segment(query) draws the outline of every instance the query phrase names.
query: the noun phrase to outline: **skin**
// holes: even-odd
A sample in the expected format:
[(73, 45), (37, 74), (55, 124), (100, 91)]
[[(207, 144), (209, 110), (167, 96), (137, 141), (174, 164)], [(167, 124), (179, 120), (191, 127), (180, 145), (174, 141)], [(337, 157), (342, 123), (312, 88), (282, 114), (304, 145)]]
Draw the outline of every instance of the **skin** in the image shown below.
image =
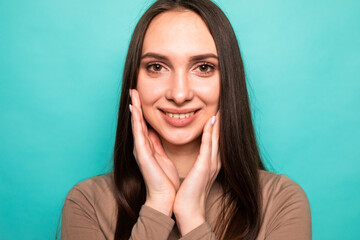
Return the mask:
[[(221, 167), (218, 148), (219, 134), (219, 118), (218, 107), (220, 87), (220, 76), (218, 65), (216, 46), (207, 26), (197, 14), (191, 11), (169, 11), (159, 15), (152, 20), (146, 33), (144, 40), (137, 87), (130, 91), (132, 104), (129, 108), (132, 112), (132, 129), (134, 137), (134, 154), (145, 181), (147, 189), (146, 205), (169, 216), (174, 213), (178, 227), (183, 236), (205, 222), (205, 201)], [(183, 126), (175, 126), (164, 119), (164, 112), (186, 111), (190, 109), (196, 109), (196, 115), (191, 122)], [(185, 178), (181, 186), (178, 178)], [(146, 123), (151, 125), (149, 130)]]

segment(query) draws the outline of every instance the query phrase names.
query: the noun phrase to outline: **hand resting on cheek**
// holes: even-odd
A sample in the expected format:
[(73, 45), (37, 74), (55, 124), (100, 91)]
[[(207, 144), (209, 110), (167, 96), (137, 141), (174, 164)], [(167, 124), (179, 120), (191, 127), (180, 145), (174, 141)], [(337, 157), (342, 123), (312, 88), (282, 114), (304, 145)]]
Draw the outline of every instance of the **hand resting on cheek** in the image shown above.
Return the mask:
[(203, 129), (199, 155), (193, 165), (180, 187), (179, 177), (177, 170), (171, 159), (168, 158), (163, 148), (158, 134), (153, 129), (148, 129), (144, 118), (142, 112), (140, 99), (137, 90), (130, 89), (132, 105), (129, 106), (132, 113), (132, 128), (134, 139), (134, 148), (133, 152), (136, 160), (144, 179), (147, 188), (146, 205), (167, 215), (171, 216), (173, 212), (176, 218), (176, 222), (182, 235), (184, 235), (205, 222), (205, 205), (206, 199), (220, 169), (221, 165), (219, 154), (219, 113), (207, 121)]

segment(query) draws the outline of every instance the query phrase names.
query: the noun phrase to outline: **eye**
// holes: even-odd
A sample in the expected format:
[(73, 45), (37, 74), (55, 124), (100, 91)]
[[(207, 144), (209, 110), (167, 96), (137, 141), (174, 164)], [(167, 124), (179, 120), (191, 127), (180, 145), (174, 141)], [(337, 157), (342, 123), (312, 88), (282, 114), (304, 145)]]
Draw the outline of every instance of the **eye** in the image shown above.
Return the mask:
[(199, 70), (202, 72), (207, 72), (209, 69), (209, 65), (204, 64), (199, 66)]
[(207, 63), (203, 63), (199, 65), (194, 69), (199, 73), (197, 74), (206, 75), (212, 73), (214, 71), (215, 67)]
[(147, 67), (148, 71), (153, 72), (161, 72), (161, 69), (162, 71), (164, 67), (160, 64), (156, 63), (152, 64), (149, 64)]

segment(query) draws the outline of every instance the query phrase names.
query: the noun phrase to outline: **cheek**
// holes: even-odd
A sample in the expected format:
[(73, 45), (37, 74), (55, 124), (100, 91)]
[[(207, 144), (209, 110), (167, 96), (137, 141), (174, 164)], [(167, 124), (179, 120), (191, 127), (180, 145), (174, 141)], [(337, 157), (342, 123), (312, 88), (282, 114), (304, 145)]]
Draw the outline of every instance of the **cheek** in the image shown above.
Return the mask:
[(140, 72), (138, 76), (137, 86), (136, 88), (138, 92), (140, 99), (142, 107), (143, 115), (146, 121), (150, 123), (151, 123), (156, 113), (156, 105), (157, 101), (161, 98), (163, 90), (161, 85), (160, 82), (148, 77), (148, 76), (141, 71)]
[(159, 85), (158, 82), (153, 79), (150, 78), (142, 71), (141, 70), (138, 76), (137, 86), (136, 88), (139, 94), (140, 99), (142, 106), (151, 105), (156, 102), (156, 101), (161, 95), (161, 90)]
[(215, 106), (217, 107), (219, 101), (220, 91), (220, 84), (218, 80), (213, 80), (215, 81), (209, 81), (208, 83), (204, 84), (202, 84), (201, 88), (200, 86), (197, 90), (198, 95), (202, 100), (204, 102), (210, 107), (211, 106)]
[(145, 105), (143, 106), (142, 107), (143, 116), (145, 120), (145, 121), (149, 123), (151, 126), (152, 124), (151, 125), (152, 121), (152, 117), (153, 115), (151, 109)]

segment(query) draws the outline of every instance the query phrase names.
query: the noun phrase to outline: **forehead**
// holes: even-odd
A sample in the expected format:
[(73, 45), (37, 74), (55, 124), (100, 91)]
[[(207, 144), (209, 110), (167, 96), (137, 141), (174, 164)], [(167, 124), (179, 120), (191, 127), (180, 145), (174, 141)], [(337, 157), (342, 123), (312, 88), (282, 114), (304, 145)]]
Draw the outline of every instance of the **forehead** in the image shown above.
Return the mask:
[(187, 10), (181, 11), (168, 11), (160, 14), (153, 19), (150, 24), (145, 35), (142, 52), (143, 54), (149, 52), (156, 52), (168, 55), (193, 55), (207, 53), (211, 53), (216, 54), (216, 46), (212, 36), (208, 28), (200, 16), (194, 12)]

